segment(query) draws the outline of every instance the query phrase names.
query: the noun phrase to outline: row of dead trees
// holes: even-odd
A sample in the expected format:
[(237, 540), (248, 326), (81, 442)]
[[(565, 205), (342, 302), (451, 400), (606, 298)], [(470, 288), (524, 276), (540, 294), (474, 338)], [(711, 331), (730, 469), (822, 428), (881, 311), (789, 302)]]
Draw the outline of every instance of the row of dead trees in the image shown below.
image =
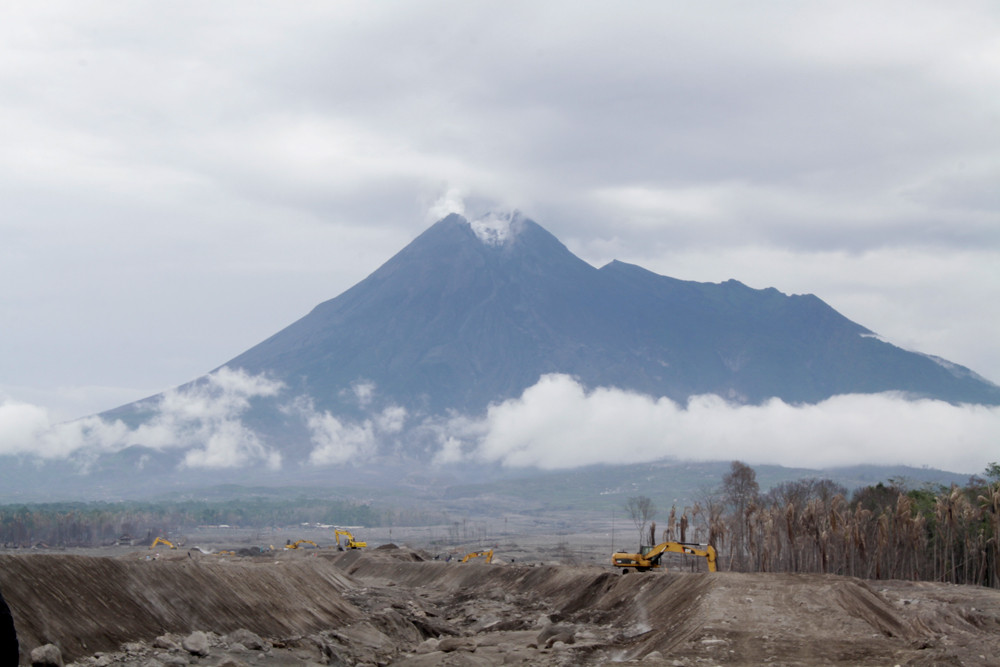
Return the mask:
[(848, 496), (846, 489), (825, 479), (783, 483), (762, 495), (751, 467), (736, 461), (724, 479), (721, 491), (679, 511), (672, 507), (661, 539), (712, 544), (720, 555), (722, 569), (751, 572), (819, 573), (855, 576), (868, 579), (907, 579), (1000, 587), (1000, 467), (993, 463), (986, 469), (987, 479), (973, 477), (966, 487), (908, 489), (902, 481), (862, 488)]
[(85, 547), (112, 544), (124, 538), (132, 538), (135, 534), (162, 533), (161, 523), (143, 513), (96, 511), (54, 511), (23, 506), (18, 508), (0, 507), (0, 545), (25, 548), (41, 544), (52, 546)]

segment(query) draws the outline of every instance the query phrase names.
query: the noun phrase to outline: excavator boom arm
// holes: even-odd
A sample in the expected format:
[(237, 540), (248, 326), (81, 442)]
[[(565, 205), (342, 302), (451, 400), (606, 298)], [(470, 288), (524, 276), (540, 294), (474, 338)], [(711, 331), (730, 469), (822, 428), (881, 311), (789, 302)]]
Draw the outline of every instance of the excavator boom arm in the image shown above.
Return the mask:
[(622, 567), (623, 572), (627, 572), (630, 567), (642, 571), (659, 567), (659, 562), (664, 553), (681, 553), (705, 558), (710, 572), (717, 572), (717, 555), (715, 549), (710, 545), (676, 542), (665, 542), (648, 548), (643, 547), (643, 552), (634, 554), (619, 552), (612, 555), (612, 564), (617, 567)]

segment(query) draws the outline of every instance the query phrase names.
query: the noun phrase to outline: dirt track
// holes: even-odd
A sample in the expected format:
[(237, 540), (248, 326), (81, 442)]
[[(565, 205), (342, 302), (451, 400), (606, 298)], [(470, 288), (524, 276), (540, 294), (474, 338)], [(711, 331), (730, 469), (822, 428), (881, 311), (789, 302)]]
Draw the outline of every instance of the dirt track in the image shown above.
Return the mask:
[[(91, 665), (243, 664), (248, 665), (387, 664), (408, 666), (529, 664), (570, 665), (639, 661), (644, 665), (980, 665), (995, 664), (1000, 651), (1000, 591), (935, 584), (863, 581), (841, 577), (719, 573), (637, 573), (623, 576), (606, 567), (463, 563), (426, 560), (427, 554), (406, 549), (382, 548), (348, 552), (317, 550), (242, 558), (171, 552), (157, 560), (146, 560), (147, 552), (119, 558), (48, 555), (0, 556), (0, 586), (13, 612), (26, 665), (30, 649), (48, 642), (59, 645), (67, 662)], [(196, 656), (178, 646), (184, 637), (196, 629), (209, 633), (211, 648), (207, 656)], [(225, 635), (244, 628), (267, 640), (264, 650), (253, 650)]]

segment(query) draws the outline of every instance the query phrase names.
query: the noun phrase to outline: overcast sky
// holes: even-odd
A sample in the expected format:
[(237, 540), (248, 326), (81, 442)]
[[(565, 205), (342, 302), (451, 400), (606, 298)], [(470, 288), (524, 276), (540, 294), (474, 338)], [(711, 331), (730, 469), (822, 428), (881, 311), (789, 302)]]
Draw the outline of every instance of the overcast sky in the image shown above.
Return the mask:
[(817, 295), (843, 314), (903, 347), (948, 358), (1000, 382), (1000, 36), (1000, 4), (967, 2), (394, 2), (3, 2), (0, 17), (0, 403), (35, 406), (55, 421), (89, 415), (184, 383), (218, 366), (364, 278), (452, 207), (491, 205), (519, 208), (595, 267), (617, 258), (676, 278), (718, 282), (734, 277), (753, 287)]

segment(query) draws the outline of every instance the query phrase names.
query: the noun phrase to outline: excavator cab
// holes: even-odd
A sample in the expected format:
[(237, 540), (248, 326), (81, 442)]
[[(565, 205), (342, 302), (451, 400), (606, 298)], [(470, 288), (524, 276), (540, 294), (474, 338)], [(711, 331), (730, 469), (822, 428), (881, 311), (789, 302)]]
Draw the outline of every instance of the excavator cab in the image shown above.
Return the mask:
[(340, 537), (342, 536), (346, 537), (346, 548), (351, 549), (355, 549), (367, 547), (367, 542), (361, 541), (356, 541), (352, 533), (346, 530), (339, 529), (335, 529), (335, 537), (338, 549), (343, 549), (340, 544)]

